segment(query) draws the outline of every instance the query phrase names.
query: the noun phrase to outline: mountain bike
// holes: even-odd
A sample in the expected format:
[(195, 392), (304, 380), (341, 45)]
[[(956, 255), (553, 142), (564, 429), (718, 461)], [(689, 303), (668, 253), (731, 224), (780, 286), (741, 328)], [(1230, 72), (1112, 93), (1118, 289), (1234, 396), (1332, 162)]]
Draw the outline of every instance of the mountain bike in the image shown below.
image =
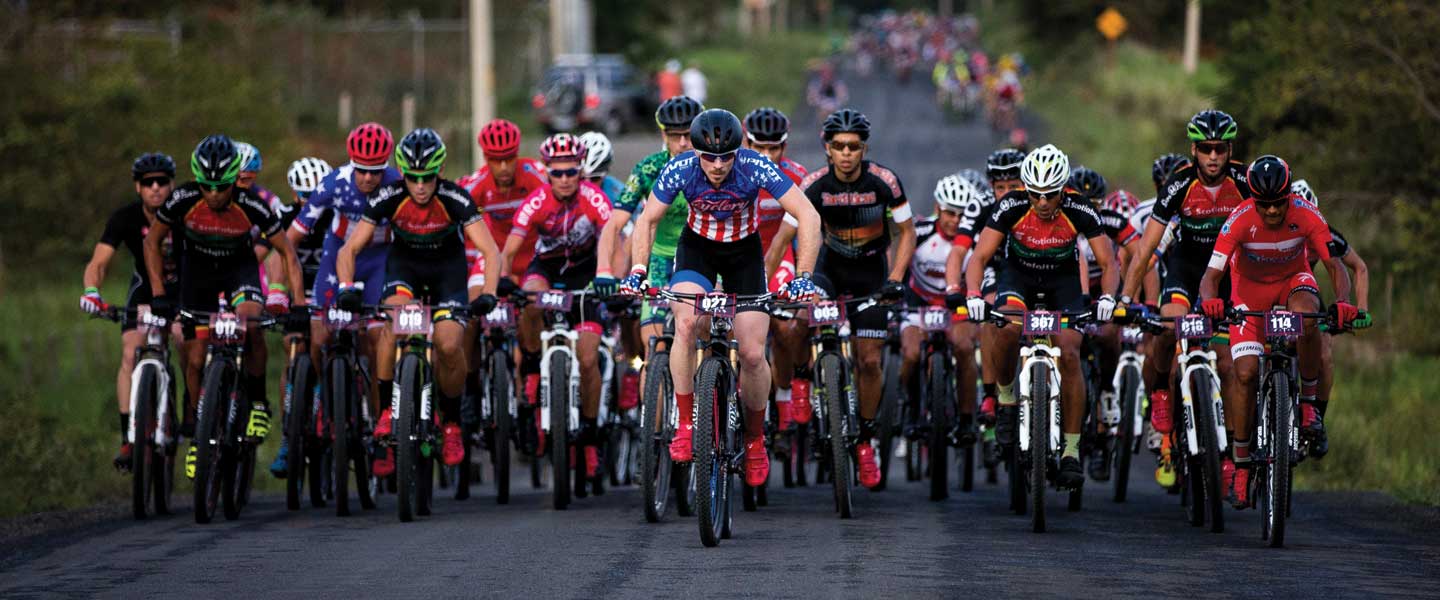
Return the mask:
[[(1143, 329), (1136, 325), (1128, 325), (1121, 328), (1121, 350), (1112, 384), (1117, 396), (1116, 400), (1120, 408), (1120, 420), (1116, 425), (1113, 467), (1113, 500), (1120, 504), (1126, 501), (1130, 467), (1133, 455), (1139, 453), (1144, 417), (1145, 388), (1141, 374), (1145, 356), (1137, 350), (1143, 335)], [(1126, 319), (1127, 315), (1123, 306), (1117, 309), (1117, 321)]]
[[(916, 431), (928, 450), (930, 486), (930, 500), (939, 501), (948, 497), (948, 461), (950, 453), (950, 429), (956, 418), (956, 394), (955, 383), (957, 375), (947, 335), (950, 328), (953, 312), (941, 307), (924, 307), (919, 310), (920, 322), (925, 334), (921, 355), (925, 361), (920, 374), (921, 393), (917, 404)], [(961, 473), (964, 480), (973, 484), (973, 445), (965, 450)]]
[(480, 358), (479, 380), (474, 382), (481, 394), (479, 419), (484, 442), (490, 454), (496, 487), (496, 503), (508, 504), (510, 492), (510, 469), (512, 444), (518, 444), (515, 427), (518, 415), (515, 389), (513, 351), (516, 346), (515, 327), (517, 320), (514, 304), (501, 300), (490, 312), (480, 318), (476, 326), (483, 327), (477, 346)]
[(876, 447), (880, 472), (880, 482), (875, 491), (883, 490), (887, 483), (889, 466), (895, 453), (895, 445), (899, 442), (902, 425), (901, 402), (905, 395), (901, 374), (902, 353), (901, 344), (901, 332), (906, 314), (903, 306), (895, 305), (887, 309), (887, 332), (882, 351), (882, 394), (876, 417), (878, 443)]
[[(627, 364), (614, 358), (614, 349), (620, 343), (616, 335), (608, 335), (602, 338), (602, 346), (610, 356), (602, 361), (602, 388), (605, 392), (601, 405), (602, 438), (605, 442), (603, 472), (612, 486), (629, 485), (636, 483), (640, 469), (641, 447), (639, 412), (639, 394), (626, 390), (626, 379), (639, 364), (638, 356), (634, 358)], [(610, 329), (611, 333), (619, 333), (614, 329)]]
[[(675, 465), (671, 460), (668, 449), (678, 424), (678, 412), (675, 401), (670, 369), (670, 348), (673, 343), (674, 329), (673, 316), (667, 316), (662, 335), (648, 339), (646, 357), (640, 419), (641, 463), (639, 474), (643, 493), (645, 518), (649, 522), (659, 522), (667, 511), (672, 487), (676, 496), (677, 512), (682, 516), (693, 515), (694, 487), (691, 479), (692, 465)], [(659, 308), (668, 307), (669, 300), (657, 295), (644, 300)]]
[(131, 444), (132, 512), (136, 520), (146, 519), (151, 508), (156, 515), (170, 514), (170, 502), (174, 484), (175, 451), (177, 446), (175, 411), (175, 379), (170, 361), (169, 322), (151, 315), (146, 306), (134, 311), (106, 305), (98, 317), (117, 322), (134, 318), (146, 341), (136, 349), (135, 365), (131, 377), (129, 420), (125, 439)]
[[(441, 431), (435, 417), (432, 389), (436, 385), (432, 362), (433, 345), (430, 338), (433, 332), (434, 316), (430, 306), (417, 302), (380, 307), (382, 318), (389, 321), (395, 337), (397, 364), (390, 409), (393, 416), (392, 434), (388, 440), (377, 440), (377, 449), (383, 451), (386, 446), (393, 446), (396, 460), (397, 510), (400, 522), (411, 522), (416, 515), (425, 516), (431, 514), (436, 454), (440, 449)], [(448, 316), (461, 316), (465, 309), (451, 308)]]
[(308, 331), (294, 334), (287, 342), (287, 364), (283, 402), (284, 418), (283, 433), (288, 455), (286, 479), (286, 504), (289, 511), (299, 510), (303, 493), (308, 480), (311, 504), (316, 508), (325, 507), (326, 469), (329, 450), (328, 435), (322, 429), (327, 411), (321, 411), (316, 392), (320, 386), (316, 383), (317, 373), (314, 368), (309, 350), (310, 338)]
[(594, 293), (586, 290), (573, 290), (552, 289), (544, 292), (527, 292), (526, 296), (537, 302), (545, 313), (546, 327), (540, 334), (542, 344), (540, 395), (541, 406), (540, 415), (542, 433), (548, 434), (548, 443), (553, 479), (553, 507), (559, 511), (567, 508), (572, 498), (572, 471), (576, 488), (585, 484), (584, 452), (575, 451), (573, 461), (569, 450), (580, 432), (580, 371), (577, 350), (579, 334), (569, 322), (569, 313), (574, 301)]
[(823, 473), (832, 483), (836, 512), (844, 519), (853, 518), (853, 485), (857, 475), (855, 449), (859, 437), (857, 412), (858, 404), (849, 354), (849, 327), (846, 319), (847, 307), (853, 303), (857, 312), (866, 310), (879, 304), (878, 295), (873, 294), (863, 297), (833, 301), (819, 301), (810, 306), (810, 325), (815, 331), (811, 338), (815, 369), (815, 394), (819, 401), (812, 404), (816, 414), (813, 421), (817, 453), (822, 457), (821, 470), (817, 474), (817, 483)]
[(372, 492), (368, 449), (373, 446), (372, 429), (373, 417), (370, 413), (369, 397), (371, 377), (359, 350), (360, 327), (383, 309), (372, 306), (359, 315), (333, 307), (322, 312), (322, 321), (331, 334), (324, 354), (327, 358), (323, 374), (321, 401), (312, 411), (302, 411), (311, 415), (314, 430), (324, 442), (329, 443), (331, 472), (329, 477), (338, 516), (350, 515), (348, 484), (353, 469), (356, 490), (362, 509), (372, 509), (376, 506)]

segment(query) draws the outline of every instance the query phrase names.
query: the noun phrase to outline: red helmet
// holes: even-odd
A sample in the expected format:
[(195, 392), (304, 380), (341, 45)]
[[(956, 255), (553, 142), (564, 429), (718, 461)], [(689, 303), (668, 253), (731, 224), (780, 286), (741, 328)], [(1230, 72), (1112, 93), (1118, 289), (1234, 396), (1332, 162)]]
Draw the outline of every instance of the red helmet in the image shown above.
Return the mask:
[(347, 152), (351, 161), (357, 165), (364, 167), (382, 167), (386, 165), (395, 148), (395, 143), (390, 131), (380, 124), (373, 122), (367, 122), (358, 126), (349, 133), (347, 140)]
[(478, 134), (477, 141), (485, 157), (496, 159), (510, 158), (518, 155), (521, 139), (521, 131), (513, 122), (503, 119), (495, 119), (486, 124)]
[(546, 138), (540, 147), (540, 157), (543, 162), (548, 163), (559, 160), (573, 160), (579, 162), (583, 161), (587, 153), (587, 146), (577, 137), (567, 133), (558, 133)]

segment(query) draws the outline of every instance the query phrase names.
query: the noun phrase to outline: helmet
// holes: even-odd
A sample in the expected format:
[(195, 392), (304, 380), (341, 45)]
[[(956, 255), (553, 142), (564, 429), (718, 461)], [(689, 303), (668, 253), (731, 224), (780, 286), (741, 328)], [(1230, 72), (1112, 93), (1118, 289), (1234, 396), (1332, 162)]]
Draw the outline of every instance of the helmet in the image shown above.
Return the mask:
[(1152, 164), (1152, 178), (1157, 191), (1164, 183), (1167, 177), (1183, 164), (1189, 161), (1184, 156), (1173, 153), (1169, 153), (1159, 156)]
[(1198, 113), (1191, 118), (1187, 125), (1187, 135), (1188, 139), (1195, 142), (1210, 141), (1231, 141), (1237, 136), (1238, 126), (1232, 117), (1225, 112), (1213, 109), (1207, 109)]
[(408, 133), (395, 148), (395, 160), (401, 172), (407, 175), (431, 175), (439, 172), (447, 157), (447, 148), (437, 132), (429, 128), (419, 128)]
[(1248, 184), (1255, 198), (1261, 200), (1272, 200), (1288, 197), (1291, 192), (1291, 179), (1290, 170), (1287, 163), (1275, 155), (1265, 155), (1256, 159), (1249, 167), (1247, 174)]
[(395, 149), (395, 144), (390, 131), (380, 124), (373, 122), (368, 122), (358, 126), (350, 132), (347, 138), (347, 152), (350, 160), (358, 166), (372, 168), (381, 168), (385, 166)]
[(1071, 170), (1068, 185), (1078, 191), (1089, 200), (1096, 201), (1104, 198), (1107, 190), (1106, 180), (1096, 171), (1082, 165)]
[(1309, 203), (1318, 207), (1318, 199), (1313, 190), (1305, 179), (1298, 179), (1291, 182), (1290, 189), (1291, 192), (1300, 196)]
[(1010, 148), (1005, 148), (994, 151), (986, 159), (986, 174), (990, 180), (1018, 178), (1021, 164), (1026, 156), (1024, 152)]
[(545, 139), (539, 148), (541, 160), (547, 164), (554, 161), (571, 160), (583, 163), (587, 155), (587, 147), (579, 138), (567, 133), (557, 133)]
[(766, 143), (784, 143), (788, 137), (789, 123), (788, 117), (782, 112), (772, 107), (762, 107), (753, 110), (745, 116), (744, 123), (747, 137), (753, 142)]
[(983, 193), (970, 182), (958, 175), (949, 175), (939, 180), (934, 191), (934, 197), (937, 210), (947, 210), (964, 213), (966, 207), (974, 203), (983, 202)]
[(867, 141), (870, 133), (870, 123), (867, 117), (861, 112), (848, 108), (842, 108), (832, 113), (826, 117), (822, 125), (822, 136), (825, 141), (832, 139), (837, 133), (857, 133), (862, 141)]
[(518, 155), (521, 139), (520, 129), (513, 122), (503, 119), (494, 119), (485, 125), (478, 134), (477, 141), (482, 150), (483, 155), (490, 158), (499, 159), (509, 158)]
[(732, 113), (724, 109), (715, 108), (703, 111), (696, 117), (691, 126), (690, 135), (692, 146), (697, 152), (716, 154), (724, 154), (737, 150), (741, 145), (743, 130), (739, 119)]
[(305, 157), (293, 162), (287, 173), (288, 183), (295, 192), (305, 194), (312, 193), (317, 187), (321, 179), (332, 171), (332, 167), (328, 163), (321, 159), (313, 157)]
[(1133, 213), (1139, 203), (1139, 199), (1128, 191), (1123, 189), (1118, 189), (1106, 196), (1103, 204), (1103, 208), (1119, 214), (1128, 219)]
[(657, 123), (661, 129), (688, 129), (693, 121), (705, 108), (701, 103), (687, 96), (679, 95), (667, 99), (658, 107), (655, 115)]
[(241, 157), (241, 172), (259, 172), (262, 167), (262, 160), (260, 152), (257, 147), (245, 142), (236, 141), (235, 145)]
[(597, 177), (606, 175), (613, 158), (613, 150), (611, 142), (602, 132), (588, 132), (579, 136), (579, 140), (586, 148), (586, 154), (581, 166), (585, 177)]
[(215, 185), (233, 184), (237, 179), (241, 168), (240, 156), (235, 144), (228, 136), (218, 134), (206, 137), (197, 146), (191, 155), (191, 170), (197, 181), (202, 184)]
[(955, 175), (964, 179), (977, 189), (981, 194), (992, 193), (989, 181), (983, 173), (976, 169), (965, 168), (956, 172)]
[(171, 156), (161, 153), (146, 153), (136, 158), (132, 166), (132, 178), (138, 182), (146, 173), (161, 172), (172, 178), (176, 175), (176, 166)]
[(1040, 193), (1046, 193), (1058, 190), (1064, 187), (1068, 180), (1069, 172), (1069, 164), (1068, 157), (1051, 143), (1029, 152), (1021, 165), (1021, 179), (1028, 190)]

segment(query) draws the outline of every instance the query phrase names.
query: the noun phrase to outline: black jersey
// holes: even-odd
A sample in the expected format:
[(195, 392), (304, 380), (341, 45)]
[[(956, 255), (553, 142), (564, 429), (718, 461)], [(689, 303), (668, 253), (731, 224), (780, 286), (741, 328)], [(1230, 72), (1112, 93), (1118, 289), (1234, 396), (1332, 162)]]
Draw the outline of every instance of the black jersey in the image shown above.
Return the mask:
[(465, 254), (460, 229), (481, 220), (482, 216), (466, 190), (449, 180), (440, 179), (435, 192), (429, 201), (421, 205), (411, 197), (402, 180), (379, 188), (362, 219), (374, 225), (390, 224), (393, 235), (392, 251), (420, 257), (439, 258)]
[(821, 218), (825, 249), (844, 257), (851, 258), (880, 254), (888, 251), (889, 243), (888, 211), (896, 222), (903, 222), (910, 219), (911, 215), (901, 182), (894, 172), (876, 163), (862, 160), (860, 177), (854, 182), (840, 182), (829, 165), (811, 172), (803, 179), (801, 186)]
[(1073, 273), (1078, 271), (1077, 243), (1080, 236), (1096, 240), (1106, 234), (1094, 209), (1082, 196), (1067, 187), (1058, 213), (1050, 219), (1042, 219), (1031, 208), (1027, 193), (1023, 191), (1011, 192), (998, 201), (987, 227), (1006, 235), (1004, 250), (1007, 264), (1034, 274)]
[(205, 259), (223, 261), (254, 259), (252, 227), (265, 239), (281, 232), (281, 222), (264, 201), (249, 191), (234, 186), (232, 199), (219, 210), (211, 209), (204, 201), (199, 183), (189, 182), (175, 189), (168, 200), (157, 212), (157, 220), (175, 229), (177, 239), (183, 239), (181, 256), (185, 259)]
[(1200, 178), (1197, 165), (1188, 164), (1173, 172), (1166, 181), (1151, 213), (1151, 218), (1167, 226), (1172, 217), (1178, 216), (1180, 220), (1179, 239), (1174, 249), (1188, 260), (1208, 261), (1221, 229), (1231, 214), (1243, 201), (1251, 196), (1244, 164), (1232, 160), (1223, 168), (1220, 184), (1209, 190)]
[[(149, 231), (151, 223), (146, 215), (141, 201), (136, 200), (114, 211), (107, 222), (99, 242), (114, 247), (124, 246), (131, 254), (134, 260), (133, 277), (148, 287), (149, 283), (148, 272), (144, 262), (143, 242)], [(173, 232), (162, 243), (163, 281), (167, 288), (171, 287), (178, 281), (176, 255), (173, 241), (175, 237)]]

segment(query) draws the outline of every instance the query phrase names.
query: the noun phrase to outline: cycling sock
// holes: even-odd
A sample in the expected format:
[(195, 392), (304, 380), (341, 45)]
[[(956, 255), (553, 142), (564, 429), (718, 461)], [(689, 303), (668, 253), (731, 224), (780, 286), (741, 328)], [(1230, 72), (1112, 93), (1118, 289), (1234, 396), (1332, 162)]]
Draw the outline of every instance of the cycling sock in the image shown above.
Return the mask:
[(1322, 419), (1325, 417), (1326, 412), (1328, 408), (1329, 400), (1316, 401), (1316, 406), (1318, 413)]
[(522, 354), (520, 364), (520, 371), (522, 376), (532, 374), (539, 374), (540, 368), (541, 357), (539, 353), (533, 353), (522, 350)]
[(392, 402), (393, 388), (393, 380), (389, 380), (377, 379), (378, 395), (378, 404), (382, 412), (390, 408)]
[(460, 398), (457, 396), (449, 396), (442, 392), (438, 392), (438, 405), (443, 421), (447, 423), (459, 423)]
[(777, 388), (774, 393), (777, 404), (782, 403), (789, 404), (792, 399), (792, 393), (790, 389), (786, 388)]
[(1014, 384), (1002, 384), (997, 387), (999, 392), (998, 399), (1000, 404), (1008, 406), (1013, 406), (1017, 404), (1017, 400), (1014, 393)]
[(876, 423), (875, 419), (860, 419), (860, 442), (867, 442), (876, 437)]
[(746, 407), (745, 411), (745, 438), (748, 440), (763, 437), (765, 429), (765, 410), (752, 410)]
[(1079, 458), (1081, 433), (1063, 433), (1064, 443), (1064, 449), (1061, 457)]
[(119, 428), (121, 439), (121, 443), (124, 444), (128, 442), (127, 437), (128, 436), (129, 422), (130, 415), (128, 413), (120, 412), (119, 415)]
[(1314, 379), (1302, 379), (1300, 389), (1300, 401), (1304, 403), (1315, 404), (1318, 385), (1318, 380)]
[(694, 396), (693, 392), (684, 394), (676, 392), (675, 396), (679, 419), (681, 423), (693, 423), (694, 407), (693, 408)]
[(1236, 439), (1233, 445), (1234, 447), (1233, 452), (1234, 456), (1233, 461), (1237, 464), (1241, 464), (1250, 462), (1250, 447), (1251, 443), (1249, 439), (1244, 440)]
[(578, 441), (583, 445), (588, 445), (592, 446), (597, 445), (598, 439), (598, 427), (596, 418), (591, 418), (581, 417), (580, 421), (581, 425), (580, 434)]

